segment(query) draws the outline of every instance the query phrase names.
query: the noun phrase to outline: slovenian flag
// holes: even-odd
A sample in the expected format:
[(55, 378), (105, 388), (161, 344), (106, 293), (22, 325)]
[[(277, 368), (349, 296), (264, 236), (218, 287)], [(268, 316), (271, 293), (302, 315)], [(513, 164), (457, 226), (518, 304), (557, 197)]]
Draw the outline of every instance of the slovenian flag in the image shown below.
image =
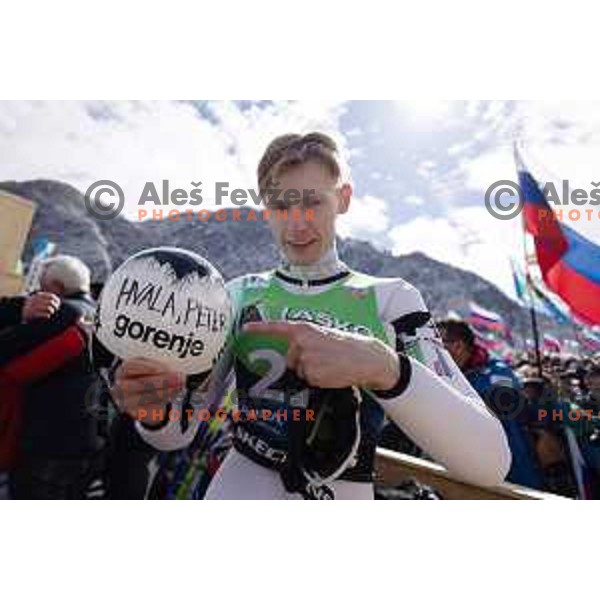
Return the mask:
[(591, 242), (563, 223), (554, 218), (554, 212), (544, 196), (537, 182), (524, 166), (517, 152), (516, 153), (519, 181), (524, 197), (523, 215), (526, 231), (534, 237), (537, 260), (547, 287), (561, 298), (570, 308), (574, 315), (589, 324), (600, 324), (600, 246)]
[(501, 316), (494, 312), (484, 308), (474, 302), (469, 303), (470, 314), (468, 320), (470, 323), (476, 327), (504, 333), (507, 328)]
[(577, 334), (578, 340), (583, 348), (589, 352), (595, 353), (600, 351), (600, 334), (596, 334), (589, 331), (584, 330), (580, 330)]
[(562, 346), (560, 342), (557, 338), (553, 336), (548, 334), (544, 334), (543, 339), (543, 349), (555, 353), (561, 353), (562, 349)]

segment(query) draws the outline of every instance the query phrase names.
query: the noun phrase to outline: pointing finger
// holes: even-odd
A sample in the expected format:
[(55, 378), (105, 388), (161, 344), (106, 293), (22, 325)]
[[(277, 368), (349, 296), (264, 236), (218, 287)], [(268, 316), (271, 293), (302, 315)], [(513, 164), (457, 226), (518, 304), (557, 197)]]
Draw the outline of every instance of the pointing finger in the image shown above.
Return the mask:
[(296, 343), (292, 342), (289, 344), (288, 351), (286, 357), (286, 362), (287, 368), (295, 371), (300, 360), (301, 354), (301, 347)]
[(279, 337), (289, 341), (293, 340), (297, 332), (298, 324), (282, 321), (275, 321), (271, 322), (253, 322), (245, 324), (243, 328), (243, 332), (271, 335)]

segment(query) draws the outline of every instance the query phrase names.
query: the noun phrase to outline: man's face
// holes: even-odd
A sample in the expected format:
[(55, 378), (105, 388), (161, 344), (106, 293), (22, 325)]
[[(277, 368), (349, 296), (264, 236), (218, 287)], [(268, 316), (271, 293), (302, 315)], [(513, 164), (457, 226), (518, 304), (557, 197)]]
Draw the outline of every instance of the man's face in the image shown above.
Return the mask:
[(595, 373), (587, 376), (587, 384), (591, 394), (594, 399), (600, 401), (600, 373)]
[(523, 385), (523, 394), (527, 400), (533, 402), (539, 400), (542, 396), (544, 391), (544, 387), (543, 383), (533, 382), (528, 382)]
[[(332, 247), (335, 237), (335, 223), (338, 215), (347, 212), (352, 192), (350, 185), (346, 184), (338, 185), (326, 168), (316, 163), (310, 162), (289, 169), (278, 177), (277, 189), (281, 190), (277, 197), (265, 197), (266, 207), (272, 211), (269, 224), (277, 244), (292, 265), (310, 265), (315, 263)], [(296, 190), (303, 199), (299, 201), (286, 202), (284, 193), (288, 190)], [(278, 219), (275, 211), (288, 209), (287, 218)], [(307, 192), (314, 189), (314, 193)]]
[(444, 331), (440, 332), (445, 347), (448, 351), (459, 368), (463, 369), (467, 364), (469, 360), (471, 352), (470, 352), (469, 347), (464, 341), (459, 339), (453, 340), (446, 335)]

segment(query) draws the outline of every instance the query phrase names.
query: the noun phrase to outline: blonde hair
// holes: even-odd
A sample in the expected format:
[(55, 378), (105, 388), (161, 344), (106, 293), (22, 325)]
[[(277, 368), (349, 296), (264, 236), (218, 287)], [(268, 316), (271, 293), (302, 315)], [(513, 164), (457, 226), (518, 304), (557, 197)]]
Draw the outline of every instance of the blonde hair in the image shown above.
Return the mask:
[(277, 182), (277, 177), (289, 169), (311, 161), (324, 166), (335, 180), (349, 175), (348, 170), (340, 155), (337, 144), (332, 137), (320, 132), (312, 132), (304, 135), (296, 134), (284, 134), (271, 141), (258, 164), (257, 175), (259, 190), (261, 196)]

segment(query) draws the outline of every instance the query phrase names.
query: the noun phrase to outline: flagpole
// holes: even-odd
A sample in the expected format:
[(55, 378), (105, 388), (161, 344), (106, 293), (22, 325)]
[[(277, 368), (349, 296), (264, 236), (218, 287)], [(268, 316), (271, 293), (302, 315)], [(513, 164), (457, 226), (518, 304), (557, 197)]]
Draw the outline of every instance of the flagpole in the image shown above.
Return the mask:
[[(523, 237), (523, 247), (525, 267), (525, 281), (529, 303), (531, 322), (534, 341), (535, 354), (538, 372), (540, 378), (543, 376), (541, 350), (540, 352), (539, 333), (530, 283), (530, 277), (529, 266), (527, 258), (527, 243), (525, 219), (522, 215)], [(517, 173), (519, 173), (520, 159), (516, 140), (513, 145), (515, 161), (517, 168)]]
[(582, 353), (581, 343), (580, 342), (578, 333), (579, 333), (577, 324), (574, 317), (572, 317), (571, 322), (572, 327), (574, 335), (574, 339), (579, 345), (577, 354), (579, 359), (583, 358)]
[(530, 304), (530, 311), (533, 333), (534, 337), (535, 351), (537, 366), (540, 379), (543, 375), (542, 366), (542, 362), (539, 339), (539, 334), (536, 315), (532, 299), (531, 292), (528, 281), (529, 275), (527, 271), (527, 287)]

